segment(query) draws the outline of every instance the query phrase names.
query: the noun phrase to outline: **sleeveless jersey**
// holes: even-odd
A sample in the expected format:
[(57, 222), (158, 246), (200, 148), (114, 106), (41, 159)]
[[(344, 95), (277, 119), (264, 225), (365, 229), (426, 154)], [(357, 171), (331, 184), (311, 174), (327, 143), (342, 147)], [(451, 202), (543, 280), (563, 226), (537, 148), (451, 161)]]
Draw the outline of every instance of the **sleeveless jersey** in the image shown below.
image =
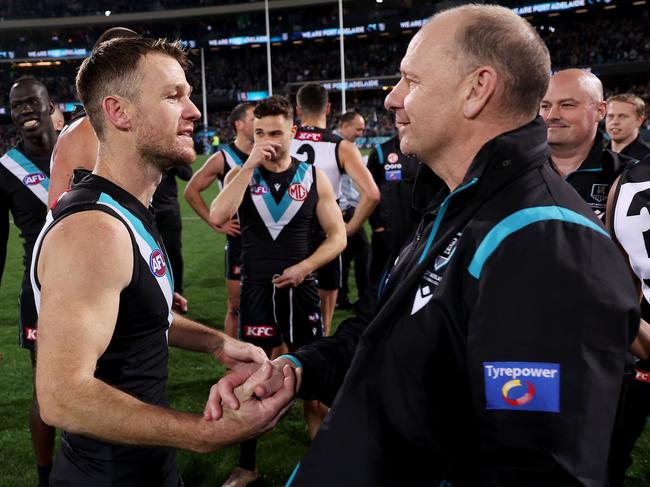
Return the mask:
[[(22, 141), (0, 158), (0, 208), (3, 214), (2, 218), (8, 218), (6, 208), (10, 210), (15, 224), (19, 230), (23, 243), (24, 252), (23, 261), (26, 273), (28, 271), (33, 248), (38, 235), (44, 224), (47, 212), (47, 194), (49, 187), (49, 156), (42, 156), (38, 157), (26, 154)], [(1, 237), (5, 242), (9, 235), (2, 235)], [(8, 231), (8, 226), (0, 225)], [(2, 268), (0, 268), (0, 277), (2, 274)], [(4, 261), (1, 255), (0, 261)]]
[[(235, 144), (234, 141), (219, 150), (224, 156), (224, 166), (223, 175), (219, 179), (220, 190), (222, 188), (226, 176), (231, 169), (242, 166), (247, 159), (249, 155), (240, 150)], [(231, 252), (241, 253), (241, 236), (236, 236), (226, 235), (226, 239), (228, 243)]]
[(340, 196), (341, 184), (341, 176), (344, 172), (341, 167), (338, 155), (339, 144), (343, 139), (331, 131), (311, 126), (304, 126), (299, 128), (292, 142), (291, 149), (291, 155), (301, 161), (313, 164), (318, 168), (323, 171), (330, 181), (334, 190), (337, 200)]
[(242, 248), (242, 276), (246, 281), (270, 282), (274, 275), (281, 274), (283, 270), (307, 258), (312, 252), (311, 238), (316, 221), (316, 207), (318, 199), (315, 170), (313, 166), (292, 158), (292, 162), (290, 168), (280, 173), (274, 173), (262, 167), (256, 169), (238, 211), (241, 226)]
[[(614, 204), (613, 227), (614, 235), (627, 254), (631, 268), (641, 282), (643, 294), (646, 300), (650, 301), (650, 156), (641, 161), (628, 166), (621, 176), (618, 188), (614, 197)], [(648, 319), (648, 315), (643, 318)]]
[[(36, 271), (43, 237), (60, 221), (71, 214), (86, 211), (102, 211), (114, 217), (124, 224), (131, 236), (134, 265), (131, 283), (120, 293), (119, 308), (114, 332), (106, 351), (98, 358), (95, 377), (149, 404), (165, 406), (169, 404), (166, 392), (168, 353), (167, 333), (172, 318), (173, 276), (162, 241), (155, 227), (153, 214), (132, 195), (104, 178), (91, 173), (72, 189), (62, 195), (57, 205), (49, 214), (36, 243), (31, 271), (31, 278), (37, 309), (40, 313), (40, 283)], [(173, 450), (157, 448), (143, 448), (112, 444), (80, 435), (64, 432), (63, 449), (70, 449), (73, 458), (76, 452), (99, 462), (123, 461), (130, 464), (135, 461), (149, 462), (154, 460), (166, 465), (173, 460)]]

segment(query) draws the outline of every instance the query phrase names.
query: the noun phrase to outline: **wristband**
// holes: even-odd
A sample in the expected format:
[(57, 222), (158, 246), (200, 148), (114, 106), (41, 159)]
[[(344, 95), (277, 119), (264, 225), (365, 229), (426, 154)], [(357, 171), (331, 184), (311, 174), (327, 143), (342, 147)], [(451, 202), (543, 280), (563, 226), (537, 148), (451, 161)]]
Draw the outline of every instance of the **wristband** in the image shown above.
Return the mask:
[(297, 358), (293, 356), (288, 354), (285, 354), (280, 356), (279, 355), (278, 359), (284, 358), (292, 362), (296, 367), (297, 368), (302, 368), (302, 364), (301, 363)]

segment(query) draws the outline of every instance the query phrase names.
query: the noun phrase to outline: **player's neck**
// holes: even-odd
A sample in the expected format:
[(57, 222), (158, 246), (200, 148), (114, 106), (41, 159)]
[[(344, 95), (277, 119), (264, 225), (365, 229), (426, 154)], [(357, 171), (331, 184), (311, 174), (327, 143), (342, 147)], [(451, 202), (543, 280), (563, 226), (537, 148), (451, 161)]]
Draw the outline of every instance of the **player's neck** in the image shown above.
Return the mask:
[(611, 143), (611, 147), (612, 151), (619, 153), (621, 152), (637, 138), (638, 133), (633, 133), (625, 139), (618, 142), (612, 139)]
[(237, 135), (234, 141), (235, 146), (241, 151), (246, 154), (250, 154), (252, 150), (253, 146), (253, 141), (243, 136)]
[(578, 169), (588, 156), (593, 145), (594, 141), (590, 143), (571, 146), (566, 146), (554, 144), (549, 144), (551, 148), (551, 158), (560, 175), (564, 177)]
[(262, 164), (264, 168), (271, 172), (278, 173), (283, 172), (289, 169), (291, 165), (291, 158), (288, 153), (287, 156), (279, 160), (265, 160)]
[(150, 204), (154, 193), (162, 178), (162, 174), (160, 169), (143, 161), (134, 150), (130, 155), (127, 151), (117, 151), (112, 148), (100, 143), (98, 151), (98, 158), (93, 173), (105, 178), (134, 196), (147, 208)]
[(325, 113), (321, 115), (310, 116), (304, 115), (301, 119), (301, 126), (310, 126), (325, 129), (327, 126), (327, 117)]
[(41, 156), (48, 156), (51, 154), (56, 142), (57, 135), (53, 128), (51, 131), (46, 131), (35, 136), (30, 137), (26, 136), (23, 137), (23, 144), (25, 151), (28, 155)]

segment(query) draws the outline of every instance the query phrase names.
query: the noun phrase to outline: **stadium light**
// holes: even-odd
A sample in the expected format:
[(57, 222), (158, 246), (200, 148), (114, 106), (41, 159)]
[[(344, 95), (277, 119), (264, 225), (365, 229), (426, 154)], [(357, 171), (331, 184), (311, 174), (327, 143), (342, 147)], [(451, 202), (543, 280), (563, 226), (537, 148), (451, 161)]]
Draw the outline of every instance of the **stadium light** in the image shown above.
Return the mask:
[(111, 15), (111, 11), (110, 10), (106, 10), (104, 14), (106, 15), (104, 16), (109, 16)]

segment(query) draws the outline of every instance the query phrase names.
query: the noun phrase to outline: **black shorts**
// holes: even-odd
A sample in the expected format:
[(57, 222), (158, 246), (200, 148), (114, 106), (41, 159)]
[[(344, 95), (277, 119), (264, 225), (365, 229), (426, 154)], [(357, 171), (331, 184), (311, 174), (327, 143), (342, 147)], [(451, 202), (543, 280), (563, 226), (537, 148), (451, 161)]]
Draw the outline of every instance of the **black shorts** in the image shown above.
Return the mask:
[(239, 281), (241, 277), (241, 237), (229, 237), (224, 251), (225, 267), (225, 273), (226, 279)]
[(316, 271), (317, 280), (318, 282), (317, 286), (319, 290), (330, 291), (340, 289), (342, 286), (342, 259), (340, 254), (336, 258)]
[(277, 288), (270, 282), (254, 282), (244, 279), (242, 283), (239, 322), (239, 336), (241, 340), (269, 349), (285, 343), (296, 348), (304, 346), (323, 335), (323, 326), (320, 311), (320, 302), (315, 279), (309, 278), (296, 288)]
[(26, 276), (23, 281), (19, 297), (19, 343), (20, 347), (31, 350), (35, 350), (37, 335), (37, 322), (38, 316), (35, 303), (34, 296), (29, 277)]

